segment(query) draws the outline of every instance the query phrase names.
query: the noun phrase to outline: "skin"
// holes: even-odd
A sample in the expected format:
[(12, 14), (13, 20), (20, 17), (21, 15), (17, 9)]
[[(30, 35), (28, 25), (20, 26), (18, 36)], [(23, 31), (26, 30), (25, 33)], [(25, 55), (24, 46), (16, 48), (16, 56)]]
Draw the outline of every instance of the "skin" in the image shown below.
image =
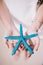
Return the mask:
[[(3, 25), (6, 29), (8, 34), (7, 33), (8, 36), (13, 35), (19, 35), (19, 33), (15, 26), (13, 22), (12, 17), (6, 5), (3, 0), (1, 0), (0, 3), (0, 19)], [(6, 43), (7, 47), (12, 49), (17, 41), (10, 41), (6, 40)], [(12, 44), (9, 43), (13, 42), (12, 43)], [(17, 52), (19, 52), (18, 50)]]
[[(31, 23), (31, 26), (27, 29), (27, 32), (26, 32), (29, 35), (29, 34), (35, 33), (35, 32), (38, 32), (38, 31), (43, 23), (43, 4), (38, 9), (36, 13), (36, 15), (32, 23)], [(40, 39), (39, 39), (39, 36), (36, 37), (31, 39), (31, 40), (29, 40), (30, 44), (34, 44), (32, 45), (33, 47), (32, 47), (34, 50), (36, 50), (37, 52), (38, 48), (39, 48), (39, 44), (40, 44)], [(32, 55), (27, 52), (27, 58), (30, 57)], [(34, 46), (33, 45), (34, 45)]]
[[(0, 19), (5, 28), (7, 29), (9, 37), (11, 35), (19, 35), (19, 32), (16, 28), (13, 22), (12, 17), (6, 5), (3, 0), (0, 0)], [(26, 32), (25, 35), (28, 35), (36, 32), (37, 30), (37, 33), (43, 23), (43, 3), (38, 9), (36, 13), (36, 15), (33, 21), (32, 20), (32, 25), (31, 23), (30, 27), (28, 27)], [(35, 49), (37, 51), (40, 43), (39, 36), (36, 37), (26, 41), (28, 42), (28, 43), (33, 50)], [(30, 53), (26, 51), (25, 47), (24, 47), (22, 43), (21, 45), (14, 56), (18, 56), (19, 55), (21, 51), (25, 51), (25, 55), (26, 59), (30, 57), (32, 55)], [(8, 48), (11, 48), (11, 51), (15, 45), (17, 41), (10, 41), (6, 40), (6, 44)], [(13, 44), (10, 44), (11, 43)]]

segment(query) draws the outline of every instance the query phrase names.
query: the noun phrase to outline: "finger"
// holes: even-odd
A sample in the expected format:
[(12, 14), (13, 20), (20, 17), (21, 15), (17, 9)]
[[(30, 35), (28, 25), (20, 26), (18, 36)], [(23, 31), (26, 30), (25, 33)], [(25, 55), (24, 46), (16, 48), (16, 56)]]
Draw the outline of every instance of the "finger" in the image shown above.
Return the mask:
[[(11, 45), (11, 49), (12, 51), (18, 41), (14, 41), (16, 40), (12, 41)], [(16, 52), (14, 56), (17, 56), (15, 55), (19, 56), (20, 52), (19, 47), (17, 51), (16, 49)]]
[(26, 55), (26, 57), (27, 59), (31, 57), (32, 53), (31, 55), (28, 51)]
[[(32, 41), (31, 40), (30, 38), (28, 41), (28, 42), (31, 48), (34, 49), (34, 46)], [(27, 58), (31, 57), (32, 53), (31, 55), (27, 50), (26, 53), (26, 58)]]
[(31, 39), (29, 39), (29, 43), (31, 48), (34, 49), (34, 45)]
[(10, 41), (10, 46), (11, 50), (14, 48), (17, 42), (16, 40), (12, 40), (14, 41)]
[[(9, 40), (6, 40), (6, 44), (9, 49)], [(11, 36), (13, 33), (11, 31), (8, 36)]]
[(14, 42), (12, 42), (11, 47), (14, 48), (15, 44), (14, 46)]
[(31, 57), (31, 55), (25, 48), (25, 59), (27, 59)]
[(10, 41), (6, 40), (6, 44), (9, 49), (9, 43), (8, 42)]
[[(29, 44), (27, 45), (31, 45), (29, 43), (29, 40), (27, 40), (25, 41)], [(25, 34), (26, 35), (28, 35), (26, 31)]]
[(13, 40), (11, 44), (11, 48), (14, 48), (15, 44), (16, 46), (17, 41)]
[[(33, 45), (34, 40), (33, 42), (30, 38), (28, 41), (27, 39), (27, 42), (30, 46), (33, 50), (34, 48), (34, 43)], [(29, 35), (27, 33), (26, 31), (26, 35)]]
[(25, 48), (23, 43), (21, 43), (20, 46), (21, 50), (23, 51)]
[(36, 40), (36, 43), (34, 49), (37, 51), (39, 47), (40, 43), (39, 37), (38, 37), (34, 40)]
[(24, 45), (21, 43), (18, 49), (21, 53), (24, 49)]
[(12, 56), (16, 59), (18, 59), (20, 55), (20, 53), (18, 49), (15, 54)]

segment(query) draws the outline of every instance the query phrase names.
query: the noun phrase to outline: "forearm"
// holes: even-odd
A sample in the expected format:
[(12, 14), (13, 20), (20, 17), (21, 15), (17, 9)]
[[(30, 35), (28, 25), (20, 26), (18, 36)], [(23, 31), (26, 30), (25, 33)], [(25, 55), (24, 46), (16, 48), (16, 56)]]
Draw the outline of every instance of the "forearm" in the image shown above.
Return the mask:
[(31, 25), (31, 27), (34, 31), (38, 31), (42, 25), (43, 23), (43, 22), (38, 21), (40, 22), (37, 21), (33, 21)]
[(43, 23), (43, 17), (42, 13), (36, 13), (35, 19), (32, 21), (31, 28), (36, 31), (38, 31), (42, 25)]
[(2, 22), (6, 29), (10, 30), (14, 28), (15, 28), (14, 24), (12, 20), (12, 18), (8, 9), (5, 3), (3, 2), (4, 1), (0, 2), (0, 18), (2, 21)]
[(43, 3), (38, 9), (36, 12), (35, 18), (34, 19), (31, 25), (33, 25), (30, 27), (36, 31), (38, 31), (43, 23)]

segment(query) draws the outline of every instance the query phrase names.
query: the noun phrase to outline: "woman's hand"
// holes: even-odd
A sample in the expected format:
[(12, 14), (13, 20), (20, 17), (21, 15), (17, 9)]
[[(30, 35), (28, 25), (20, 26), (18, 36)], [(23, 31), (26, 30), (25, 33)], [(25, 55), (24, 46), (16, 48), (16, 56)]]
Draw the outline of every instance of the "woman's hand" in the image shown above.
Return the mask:
[[(7, 40), (6, 39), (6, 44), (8, 48), (12, 51), (14, 47), (18, 41), (16, 40), (12, 40), (14, 41), (10, 40), (11, 41)], [(19, 36), (19, 31), (15, 28), (17, 27), (13, 28), (12, 30), (8, 31), (8, 36)], [(18, 57), (20, 53), (20, 50), (19, 47), (14, 56), (17, 57)]]
[[(30, 45), (30, 46), (32, 49), (37, 51), (39, 47), (40, 42), (39, 37), (39, 36), (32, 38), (28, 40), (25, 41)], [(30, 54), (26, 49), (23, 44), (21, 44), (14, 56), (17, 57), (19, 57), (20, 52), (25, 51), (25, 57), (28, 58), (33, 54)], [(7, 47), (11, 49), (12, 50), (18, 41), (16, 40), (11, 41), (7, 40), (6, 39), (6, 43)], [(15, 36), (18, 36), (19, 34), (18, 30), (17, 30), (15, 27), (13, 31), (13, 28), (9, 33), (8, 31), (8, 36), (13, 36), (11, 35)], [(26, 30), (28, 31), (24, 34), (26, 35), (30, 35), (36, 33), (36, 29), (35, 31), (34, 27), (32, 28), (30, 27)]]
[[(32, 49), (37, 51), (39, 47), (40, 42), (39, 37), (39, 36), (32, 38), (28, 40), (27, 41), (27, 42), (30, 46)], [(28, 31), (24, 34), (26, 35), (30, 35), (36, 33), (36, 29), (35, 31), (34, 27), (32, 28), (30, 27), (26, 30)], [(26, 54), (26, 58), (28, 58), (33, 54), (31, 54), (25, 49)]]

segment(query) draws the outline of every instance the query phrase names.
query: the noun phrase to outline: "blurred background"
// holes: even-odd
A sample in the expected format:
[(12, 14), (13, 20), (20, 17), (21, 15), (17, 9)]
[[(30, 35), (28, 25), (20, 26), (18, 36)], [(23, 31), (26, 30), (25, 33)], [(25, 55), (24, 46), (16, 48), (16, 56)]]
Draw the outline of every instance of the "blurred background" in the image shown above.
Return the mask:
[[(5, 44), (5, 39), (4, 38), (6, 34), (5, 29), (2, 23), (1, 23), (1, 21), (0, 21), (0, 65), (43, 65), (43, 25), (41, 27), (39, 31), (39, 37), (40, 37), (40, 47), (39, 47), (38, 51), (33, 54), (31, 57), (32, 57), (27, 60), (24, 59), (24, 52), (23, 53), (22, 52), (20, 56), (19, 59), (16, 59), (11, 55), (10, 49), (7, 48), (6, 44)], [(31, 18), (34, 19), (32, 17), (34, 17), (35, 14), (35, 10), (34, 10), (36, 6), (36, 2), (37, 2), (37, 0), (27, 0), (27, 1), (25, 0), (25, 3), (23, 4), (23, 2), (21, 2), (21, 0), (17, 0), (15, 1), (15, 0), (10, 0), (8, 1), (8, 0), (5, 1), (12, 15), (18, 19), (19, 21), (25, 21), (26, 22), (27, 21), (28, 22), (28, 21), (31, 21)], [(28, 10), (29, 5), (27, 4), (27, 7), (26, 8), (27, 8), (27, 10), (25, 10), (25, 6), (24, 6), (24, 12), (22, 12), (22, 13), (21, 12), (18, 14), (19, 10), (18, 6), (16, 6), (16, 7), (14, 6), (14, 8), (13, 7), (12, 5), (17, 4), (16, 1), (21, 2), (22, 6), (21, 8), (20, 11), (22, 11), (22, 8), (24, 4), (26, 5), (25, 3), (27, 2), (27, 3), (30, 3), (31, 2), (31, 5), (33, 7), (33, 9), (31, 8), (32, 9), (32, 13), (31, 13), (32, 14), (32, 16), (29, 13), (27, 13), (29, 10)], [(18, 10), (18, 12), (15, 11), (15, 10)], [(24, 0), (22, 0), (22, 1), (24, 1)], [(30, 17), (28, 15), (30, 15)], [(13, 2), (15, 2), (13, 3)], [(11, 5), (11, 4), (13, 4)], [(14, 8), (16, 8), (14, 9)], [(34, 14), (33, 13), (34, 12)], [(18, 16), (18, 15), (20, 15)], [(15, 24), (16, 25), (16, 23)], [(18, 27), (16, 26), (18, 28)], [(11, 2), (10, 2), (11, 1)], [(20, 7), (20, 6), (19, 7)], [(34, 7), (33, 7), (34, 6)], [(30, 11), (31, 12), (31, 11)], [(21, 13), (21, 14), (20, 13)], [(28, 17), (29, 17), (29, 18)], [(30, 22), (29, 22), (30, 23)], [(26, 23), (25, 23), (26, 24)], [(17, 24), (18, 25), (18, 24)], [(28, 24), (27, 24), (28, 25)]]

